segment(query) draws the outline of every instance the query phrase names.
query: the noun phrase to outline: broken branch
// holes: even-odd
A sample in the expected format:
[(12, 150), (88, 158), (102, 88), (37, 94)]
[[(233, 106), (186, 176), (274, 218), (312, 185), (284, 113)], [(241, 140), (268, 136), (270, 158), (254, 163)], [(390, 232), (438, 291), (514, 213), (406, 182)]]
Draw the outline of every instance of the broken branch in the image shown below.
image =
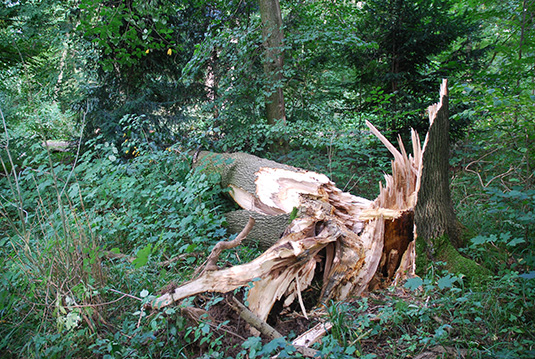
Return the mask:
[(254, 226), (255, 222), (254, 218), (250, 217), (249, 218), (248, 222), (244, 229), (240, 232), (236, 238), (230, 241), (221, 241), (216, 244), (213, 249), (206, 261), (206, 266), (202, 272), (207, 271), (211, 271), (218, 270), (217, 262), (222, 251), (225, 250), (234, 248), (241, 244), (241, 243), (246, 237)]

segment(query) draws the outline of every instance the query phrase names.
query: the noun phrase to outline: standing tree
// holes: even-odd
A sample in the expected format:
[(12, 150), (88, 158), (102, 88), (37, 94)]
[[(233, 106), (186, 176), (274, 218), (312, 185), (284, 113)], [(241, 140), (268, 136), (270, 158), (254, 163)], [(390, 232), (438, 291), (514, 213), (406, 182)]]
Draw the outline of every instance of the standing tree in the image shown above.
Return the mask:
[(423, 164), (417, 203), (415, 209), (415, 220), (418, 236), (418, 242), (420, 258), (420, 263), (416, 265), (422, 269), (422, 264), (427, 260), (440, 260), (448, 263), (450, 271), (463, 273), (473, 279), (484, 270), (474, 262), (460, 255), (456, 248), (460, 247), (462, 240), (462, 227), (455, 214), (449, 184), (450, 177), (449, 172), (449, 106), (447, 80), (443, 80), (440, 91), (440, 101), (428, 108), (430, 124), (423, 148)]
[[(268, 86), (266, 100), (266, 114), (268, 124), (274, 125), (279, 121), (286, 125), (286, 118), (282, 82), (283, 84), (283, 42), (282, 19), (279, 0), (259, 0), (262, 25), (262, 32), (265, 50), (264, 63), (264, 71), (268, 82)], [(287, 146), (287, 142), (282, 138), (278, 138), (276, 146), (283, 149)]]
[[(356, 71), (356, 87), (361, 91), (366, 89), (368, 93), (375, 91), (385, 94), (389, 108), (389, 117), (384, 127), (396, 135), (407, 130), (411, 127), (422, 133), (428, 129), (420, 114), (434, 100), (430, 96), (438, 79), (450, 74), (444, 74), (445, 67), (432, 61), (432, 57), (448, 49), (455, 40), (469, 31), (472, 24), (463, 13), (454, 14), (453, 3), (449, 0), (427, 0), (415, 1), (393, 0), (371, 0), (363, 3), (361, 20), (355, 22), (359, 35), (365, 42), (374, 45), (366, 47), (356, 47), (349, 52), (349, 59)], [(372, 100), (358, 106), (365, 111), (375, 108), (380, 102)]]
[[(97, 76), (97, 84), (88, 90), (88, 97), (99, 106), (94, 106), (88, 115), (88, 131), (97, 128), (109, 139), (119, 140), (122, 135), (118, 130), (120, 121), (126, 114), (143, 115), (150, 119), (150, 124), (154, 129), (153, 138), (172, 132), (170, 128), (182, 128), (188, 119), (186, 107), (206, 97), (206, 90), (203, 83), (185, 84), (180, 78), (180, 69), (184, 67), (193, 54), (196, 45), (204, 39), (208, 27), (215, 16), (208, 1), (191, 1), (177, 2), (168, 0), (156, 1), (145, 1), (119, 0), (107, 1), (83, 0), (80, 5), (78, 33), (84, 39), (90, 43), (94, 52), (93, 61), (88, 63), (88, 67), (93, 67)], [(184, 138), (191, 134), (187, 131), (183, 131)], [(133, 123), (134, 126), (141, 127), (141, 123)]]

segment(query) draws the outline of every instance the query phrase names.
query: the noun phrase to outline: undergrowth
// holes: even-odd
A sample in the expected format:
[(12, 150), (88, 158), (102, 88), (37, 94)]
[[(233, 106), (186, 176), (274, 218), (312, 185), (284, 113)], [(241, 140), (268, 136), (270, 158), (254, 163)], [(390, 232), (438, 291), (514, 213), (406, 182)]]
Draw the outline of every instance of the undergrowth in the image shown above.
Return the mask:
[[(150, 355), (161, 350), (160, 340), (153, 340), (154, 333), (166, 326), (165, 312), (143, 320), (142, 302), (172, 280), (180, 281), (187, 277), (213, 244), (226, 237), (222, 216), (216, 211), (223, 203), (217, 177), (198, 171), (191, 171), (189, 155), (174, 148), (152, 149), (144, 143), (138, 143), (139, 149), (135, 157), (127, 160), (121, 154), (122, 149), (99, 138), (85, 144), (89, 148), (82, 153), (73, 150), (70, 155), (51, 153), (42, 147), (40, 138), (10, 137), (4, 122), (5, 131), (2, 140), (2, 176), (0, 180), (0, 227), (3, 234), (0, 244), (1, 285), (0, 290), (0, 351), (3, 357), (76, 357), (100, 354), (103, 343), (108, 343), (107, 355), (130, 357)], [(28, 149), (23, 156), (10, 151), (12, 142)]]
[[(290, 332), (286, 338), (267, 342), (243, 333), (234, 332), (228, 319), (211, 317), (201, 313), (194, 320), (185, 314), (192, 301), (157, 312), (145, 311), (144, 304), (155, 298), (166, 285), (183, 283), (202, 262), (216, 242), (228, 238), (222, 213), (227, 209), (224, 191), (218, 187), (218, 176), (190, 169), (191, 157), (187, 149), (176, 146), (161, 148), (153, 146), (144, 129), (131, 124), (144, 122), (124, 121), (120, 143), (112, 143), (98, 137), (62, 153), (52, 153), (42, 147), (42, 138), (11, 134), (4, 125), (1, 156), (3, 173), (0, 178), (0, 269), (0, 353), (2, 357), (83, 357), (128, 358), (162, 357), (185, 358), (269, 358), (276, 354), (281, 358), (303, 357), (286, 341), (301, 333)], [(334, 327), (314, 348), (322, 358), (412, 358), (431, 353), (434, 357), (529, 358), (535, 356), (533, 326), (535, 314), (535, 260), (533, 248), (533, 216), (535, 203), (531, 177), (523, 161), (515, 161), (496, 151), (488, 155), (490, 142), (455, 151), (452, 166), (454, 178), (452, 187), (459, 218), (469, 229), (466, 245), (461, 252), (493, 272), (492, 280), (469, 286), (461, 273), (447, 273), (441, 263), (433, 263), (421, 278), (410, 279), (402, 286), (341, 303), (327, 303), (321, 310)], [(326, 135), (298, 146), (278, 160), (328, 174), (338, 182), (338, 186), (373, 199), (381, 171), (387, 169), (390, 160), (364, 132), (347, 133), (343, 136)], [(258, 254), (258, 249), (245, 248), (225, 252), (220, 261), (232, 264), (248, 261)], [(224, 302), (221, 294), (195, 298), (206, 313)]]

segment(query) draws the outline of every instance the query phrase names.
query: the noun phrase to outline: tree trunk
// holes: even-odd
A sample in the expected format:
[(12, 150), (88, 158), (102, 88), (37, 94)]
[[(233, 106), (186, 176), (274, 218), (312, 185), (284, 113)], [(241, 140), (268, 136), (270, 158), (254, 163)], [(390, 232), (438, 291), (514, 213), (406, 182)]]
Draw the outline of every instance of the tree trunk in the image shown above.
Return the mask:
[(449, 120), (448, 97), (447, 80), (443, 80), (440, 91), (440, 101), (428, 108), (429, 113), (430, 127), (424, 143), (423, 165), (420, 190), (418, 194), (418, 201), (415, 211), (419, 237), (427, 241), (430, 250), (434, 246), (430, 239), (437, 238), (447, 235), (455, 246), (459, 246), (461, 238), (458, 221), (455, 214), (450, 190), (449, 153), (450, 149), (449, 142)]
[[(266, 90), (269, 94), (266, 98), (265, 110), (268, 124), (273, 125), (280, 121), (285, 125), (286, 123), (286, 117), (282, 83), (284, 78), (283, 73), (283, 42), (282, 19), (279, 0), (259, 0), (260, 11), (262, 24), (262, 32), (265, 50), (264, 63), (264, 72), (268, 81)], [(286, 140), (282, 138), (277, 138), (275, 147), (286, 150), (288, 145)]]
[[(229, 248), (251, 232), (252, 218), (237, 238), (237, 242), (226, 242), (216, 246), (207, 265), (198, 277), (155, 299), (150, 305), (158, 309), (187, 297), (204, 292), (218, 292), (225, 293), (252, 283), (247, 298), (249, 309), (264, 322), (274, 304), (279, 300), (285, 307), (296, 301), (306, 317), (307, 309), (301, 293), (308, 289), (320, 304), (330, 300), (339, 301), (379, 287), (393, 285), (406, 278), (414, 275), (416, 263), (416, 221), (419, 239), (436, 259), (448, 261), (463, 273), (479, 266), (458, 254), (448, 238), (460, 238), (449, 190), (447, 89), (445, 80), (441, 89), (441, 101), (429, 109), (431, 128), (422, 148), (417, 134), (412, 130), (412, 155), (408, 155), (400, 138), (398, 151), (369, 121), (368, 126), (393, 155), (392, 175), (385, 175), (385, 185), (380, 185), (380, 194), (373, 202), (342, 191), (324, 175), (296, 168), (242, 153), (226, 154), (200, 152), (194, 164), (201, 171), (215, 171), (221, 174), (221, 184), (229, 189), (230, 196), (244, 209), (238, 218), (253, 212), (261, 219), (255, 222), (264, 227), (259, 233), (270, 247), (251, 262), (228, 268), (218, 269), (216, 262), (221, 248)], [(265, 218), (268, 224), (261, 224)]]
[[(471, 260), (461, 256), (456, 249), (462, 245), (462, 227), (455, 214), (449, 184), (450, 179), (449, 168), (449, 117), (447, 80), (443, 80), (440, 90), (440, 101), (428, 108), (429, 113), (430, 127), (423, 146), (423, 164), (420, 188), (418, 195), (418, 201), (415, 208), (415, 219), (419, 241), (418, 246), (419, 264), (424, 263), (428, 260), (438, 260), (447, 262), (447, 268), (452, 272), (460, 272), (472, 278), (484, 276), (484, 269)], [(423, 269), (426, 265), (418, 265)]]

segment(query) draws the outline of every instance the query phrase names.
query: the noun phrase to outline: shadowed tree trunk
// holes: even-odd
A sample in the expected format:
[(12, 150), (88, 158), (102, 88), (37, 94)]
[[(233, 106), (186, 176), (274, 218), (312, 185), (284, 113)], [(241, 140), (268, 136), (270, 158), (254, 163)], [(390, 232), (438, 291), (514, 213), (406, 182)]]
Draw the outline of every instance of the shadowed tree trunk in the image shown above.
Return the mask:
[[(259, 0), (260, 10), (262, 25), (262, 32), (265, 50), (264, 63), (264, 70), (268, 83), (267, 90), (269, 94), (266, 98), (266, 115), (268, 124), (273, 125), (280, 121), (286, 125), (286, 117), (282, 83), (283, 79), (283, 54), (282, 50), (283, 42), (282, 19), (279, 0)], [(279, 138), (274, 146), (285, 151), (288, 145), (286, 140)]]
[(423, 146), (423, 164), (420, 187), (418, 194), (418, 199), (415, 209), (415, 220), (418, 236), (418, 254), (420, 258), (417, 264), (420, 270), (425, 269), (425, 265), (420, 265), (428, 260), (438, 260), (447, 262), (447, 267), (450, 271), (462, 273), (472, 278), (482, 276), (484, 269), (471, 260), (461, 256), (456, 249), (462, 245), (463, 228), (456, 216), (451, 196), (450, 185), (449, 156), (450, 151), (449, 140), (449, 116), (447, 80), (443, 80), (440, 90), (440, 98), (439, 102), (429, 107), (430, 127)]
[(447, 235), (452, 243), (457, 247), (460, 245), (461, 235), (460, 227), (455, 214), (450, 190), (449, 151), (449, 120), (448, 97), (447, 80), (443, 80), (440, 92), (440, 102), (429, 107), (430, 127), (424, 144), (422, 177), (415, 214), (419, 237), (427, 241), (430, 249), (434, 246), (430, 238), (437, 238)]

